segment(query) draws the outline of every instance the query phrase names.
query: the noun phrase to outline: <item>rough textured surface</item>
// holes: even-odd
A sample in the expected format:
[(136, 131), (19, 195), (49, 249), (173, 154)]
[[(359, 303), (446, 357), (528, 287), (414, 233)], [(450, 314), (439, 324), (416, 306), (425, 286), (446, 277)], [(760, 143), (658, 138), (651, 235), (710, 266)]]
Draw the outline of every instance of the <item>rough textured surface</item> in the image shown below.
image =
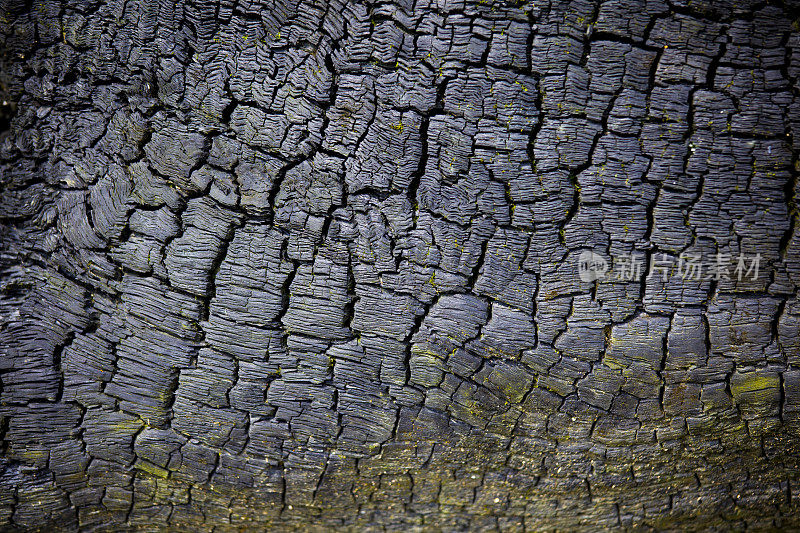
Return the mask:
[[(2, 239), (0, 286), (0, 529), (27, 531), (252, 531), (260, 528), (376, 531), (693, 530), (800, 528), (800, 230), (798, 219), (800, 129), (800, 8), (796, 2), (645, 0), (442, 0), (44, 1), (0, 0), (0, 216)], [(655, 269), (688, 253), (707, 257), (761, 254), (758, 278), (685, 277)], [(577, 257), (588, 249), (609, 260), (633, 255), (644, 267), (627, 278), (581, 281)]]

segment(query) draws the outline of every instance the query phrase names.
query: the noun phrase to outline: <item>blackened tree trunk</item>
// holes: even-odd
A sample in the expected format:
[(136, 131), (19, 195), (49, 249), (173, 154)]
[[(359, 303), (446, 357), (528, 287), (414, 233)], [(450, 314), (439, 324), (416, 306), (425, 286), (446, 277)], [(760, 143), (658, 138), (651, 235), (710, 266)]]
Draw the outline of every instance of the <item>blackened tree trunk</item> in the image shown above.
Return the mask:
[(800, 528), (800, 229), (798, 223), (800, 128), (798, 3), (719, 0), (505, 0), (273, 0), (217, 3), (204, 0), (4, 1), (0, 1), (0, 128), (0, 218), (2, 233), (0, 319), (0, 530), (169, 531), (339, 530), (679, 530)]

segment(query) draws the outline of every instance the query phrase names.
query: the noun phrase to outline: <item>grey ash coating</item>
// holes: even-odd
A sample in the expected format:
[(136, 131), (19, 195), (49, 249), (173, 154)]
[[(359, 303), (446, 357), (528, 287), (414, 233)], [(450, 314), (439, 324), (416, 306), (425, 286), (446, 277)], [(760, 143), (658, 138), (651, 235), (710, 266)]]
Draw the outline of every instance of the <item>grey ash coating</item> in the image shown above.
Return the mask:
[[(767, 530), (800, 528), (800, 183), (800, 4), (796, 1), (647, 0), (573, 1), (416, 0), (108, 1), (1, 0), (0, 10), (0, 191), (0, 531), (428, 531)], [(645, 275), (656, 257), (761, 255), (758, 279), (667, 279)], [(580, 281), (576, 261), (584, 249), (609, 257), (637, 256), (646, 270), (631, 280)]]

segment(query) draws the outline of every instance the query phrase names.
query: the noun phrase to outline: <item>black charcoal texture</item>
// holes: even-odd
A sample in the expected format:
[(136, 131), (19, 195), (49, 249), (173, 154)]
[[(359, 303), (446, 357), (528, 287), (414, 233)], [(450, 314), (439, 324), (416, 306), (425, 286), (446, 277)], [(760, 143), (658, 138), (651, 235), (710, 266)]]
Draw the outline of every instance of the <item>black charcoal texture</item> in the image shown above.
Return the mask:
[[(259, 531), (800, 531), (800, 3), (796, 0), (457, 0), (0, 0), (0, 531), (191, 531), (220, 533)], [(587, 278), (586, 253), (609, 270)]]

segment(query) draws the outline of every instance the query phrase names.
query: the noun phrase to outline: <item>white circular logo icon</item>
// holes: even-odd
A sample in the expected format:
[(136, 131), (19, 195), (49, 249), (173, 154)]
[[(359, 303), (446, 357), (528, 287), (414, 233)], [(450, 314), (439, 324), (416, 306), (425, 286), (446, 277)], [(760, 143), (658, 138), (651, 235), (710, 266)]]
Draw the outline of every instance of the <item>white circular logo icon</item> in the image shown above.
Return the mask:
[(589, 282), (604, 278), (608, 270), (608, 263), (605, 258), (587, 249), (581, 253), (578, 259), (578, 269), (580, 281)]

